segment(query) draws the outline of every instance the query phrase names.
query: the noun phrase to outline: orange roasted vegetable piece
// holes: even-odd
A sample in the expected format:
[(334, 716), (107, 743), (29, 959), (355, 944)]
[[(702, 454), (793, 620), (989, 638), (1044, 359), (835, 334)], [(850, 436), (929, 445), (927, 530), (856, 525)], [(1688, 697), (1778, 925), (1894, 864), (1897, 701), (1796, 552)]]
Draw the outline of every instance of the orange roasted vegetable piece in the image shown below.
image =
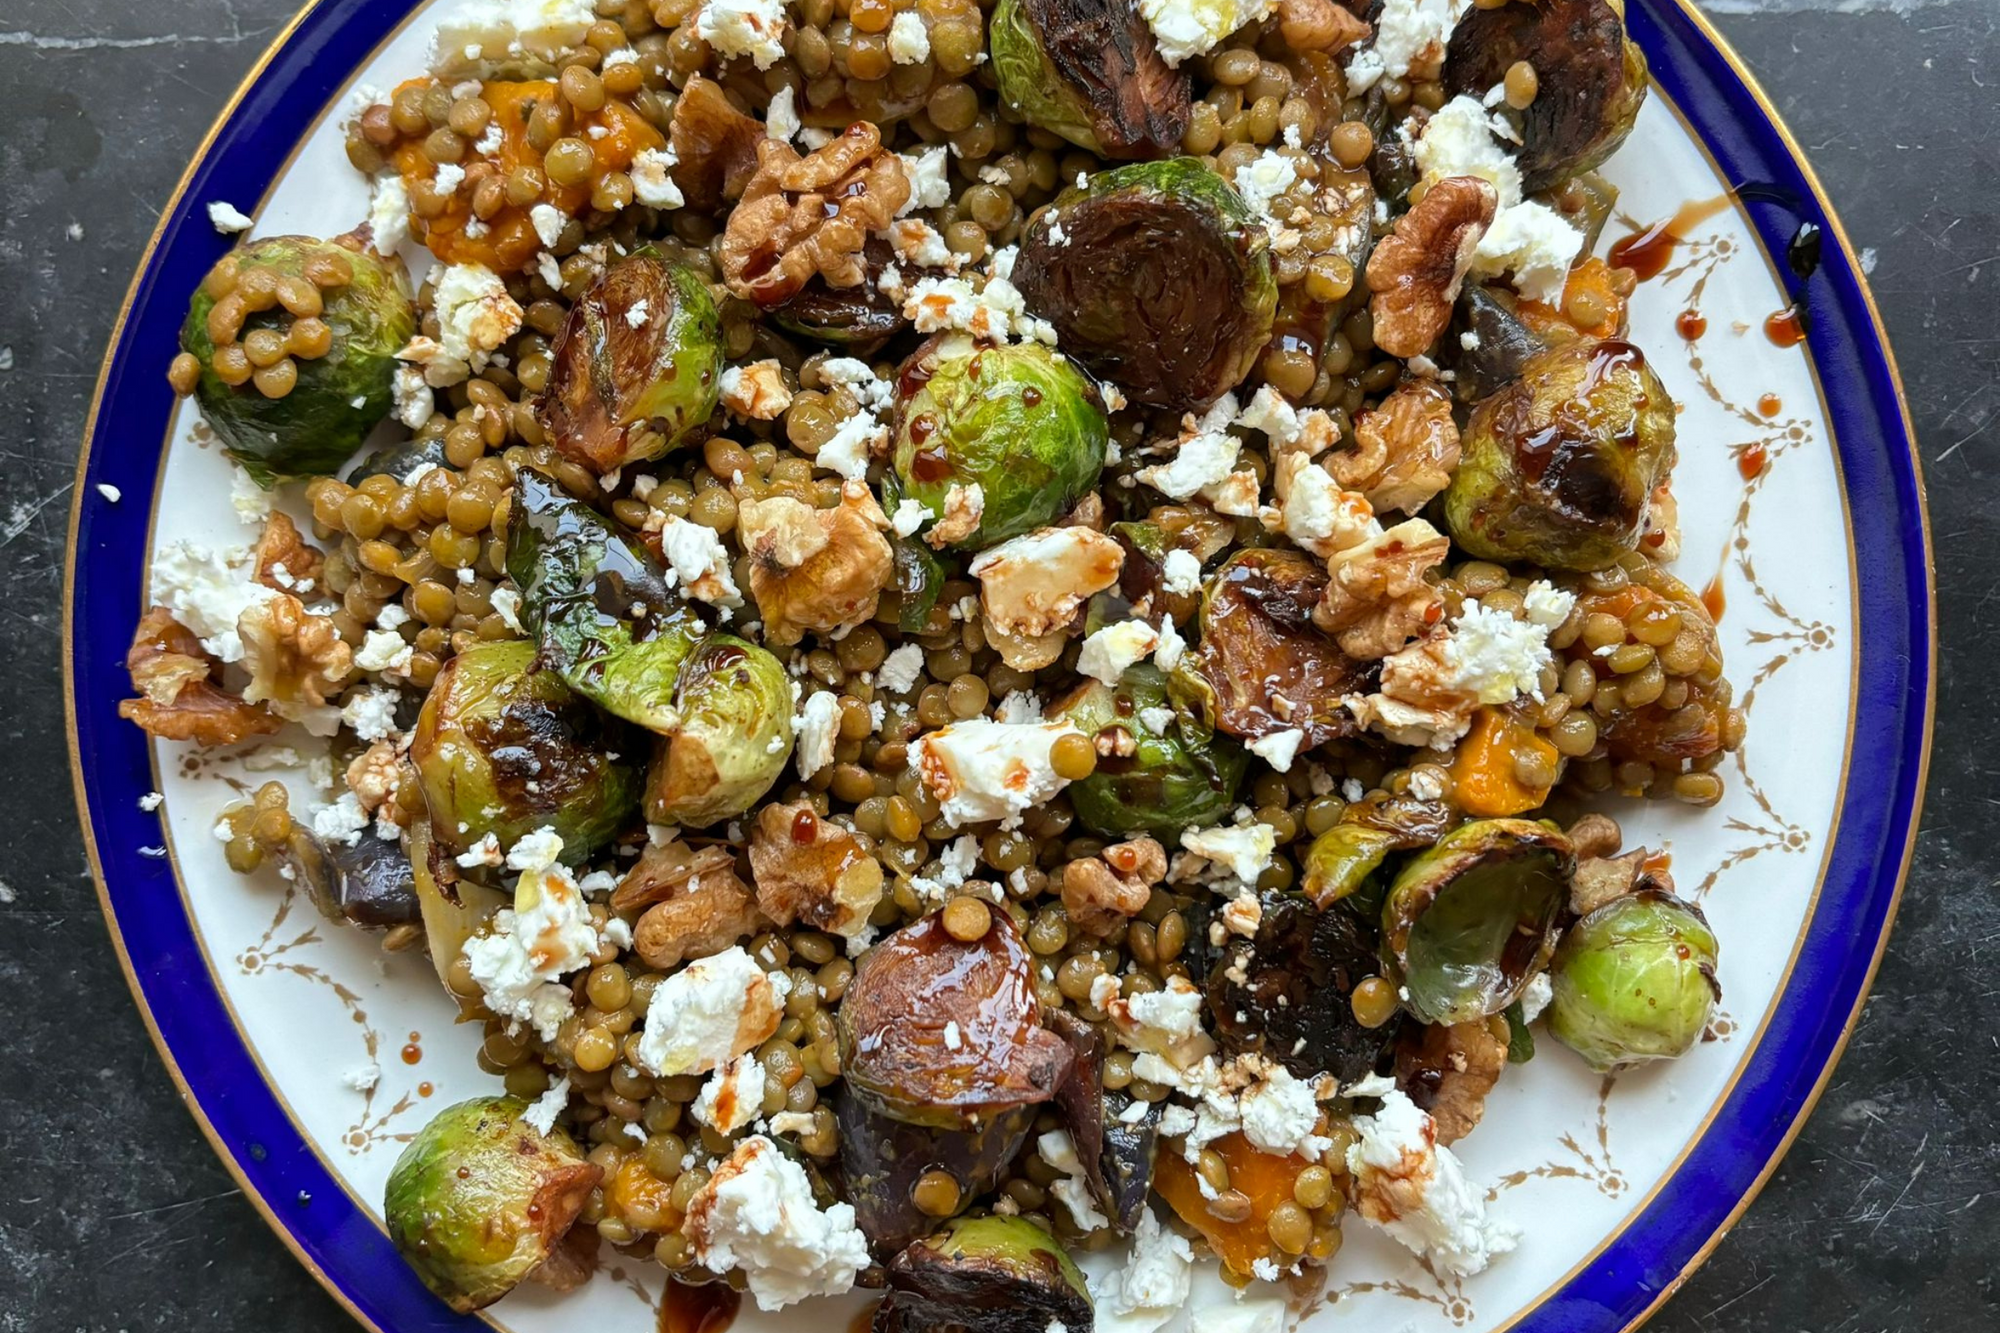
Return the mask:
[(1210, 1208), (1229, 1199), (1229, 1192), (1216, 1202), (1204, 1197), (1196, 1171), (1175, 1145), (1162, 1148), (1155, 1167), (1154, 1187), (1184, 1221), (1199, 1232), (1226, 1267), (1239, 1274), (1250, 1274), (1258, 1259), (1269, 1259), (1283, 1267), (1296, 1257), (1282, 1252), (1271, 1238), (1267, 1225), (1274, 1208), (1294, 1198), (1294, 1187), (1300, 1173), (1313, 1164), (1301, 1156), (1280, 1156), (1255, 1149), (1241, 1132), (1234, 1132), (1204, 1145), (1221, 1156), (1228, 1168), (1230, 1192), (1240, 1192), (1250, 1203), (1247, 1215), (1236, 1221), (1224, 1221)]
[(1467, 814), (1484, 817), (1502, 817), (1520, 814), (1541, 806), (1548, 795), (1549, 786), (1528, 786), (1519, 779), (1515, 758), (1524, 751), (1543, 755), (1551, 777), (1556, 773), (1560, 757), (1555, 745), (1510, 714), (1498, 708), (1484, 707), (1476, 710), (1470, 731), (1460, 744), (1451, 769), (1457, 803)]

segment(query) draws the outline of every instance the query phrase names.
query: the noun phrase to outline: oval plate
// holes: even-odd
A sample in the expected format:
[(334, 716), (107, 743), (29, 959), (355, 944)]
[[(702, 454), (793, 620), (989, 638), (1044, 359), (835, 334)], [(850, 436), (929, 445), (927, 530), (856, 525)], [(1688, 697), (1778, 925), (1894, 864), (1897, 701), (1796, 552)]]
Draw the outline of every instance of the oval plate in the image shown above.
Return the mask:
[[(1554, 1045), (1504, 1081), (1462, 1155), (1502, 1216), (1534, 1224), (1519, 1250), (1476, 1279), (1444, 1280), (1360, 1225), (1309, 1308), (1414, 1327), (1617, 1333), (1645, 1318), (1713, 1248), (1772, 1171), (1831, 1072), (1874, 974), (1906, 871), (1927, 764), (1935, 664), (1931, 570), (1920, 479), (1894, 364), (1852, 252), (1800, 152), (1742, 66), (1686, 1), (1632, 0), (1627, 23), (1652, 62), (1656, 95), (1609, 173), (1624, 191), (1612, 237), (1735, 186), (1737, 205), (1704, 222), (1634, 302), (1634, 332), (1681, 403), (1682, 576), (1722, 604), (1724, 647), (1752, 729), (1716, 811), (1621, 807), (1629, 832), (1670, 850), (1681, 891), (1700, 898), (1722, 937), (1725, 1001), (1705, 1045), (1676, 1066), (1599, 1080)], [(524, 1290), (481, 1318), (453, 1316), (424, 1290), (387, 1241), (375, 1208), (399, 1146), (434, 1107), (490, 1086), (421, 957), (388, 959), (361, 933), (328, 928), (285, 884), (228, 873), (208, 829), (237, 781), (262, 779), (239, 764), (155, 745), (116, 715), (152, 544), (177, 537), (241, 544), (224, 462), (177, 406), (163, 379), (189, 292), (229, 244), (206, 220), (209, 201), (257, 202), (258, 232), (346, 230), (366, 211), (365, 187), (343, 161), (338, 113), (355, 83), (389, 84), (420, 65), (427, 32), (404, 0), (310, 6), (264, 56), (201, 148), (142, 260), (106, 361), (77, 474), (65, 619), (66, 692), (76, 788), (104, 909), (138, 1003), (190, 1108), (248, 1195), (317, 1278), (367, 1327), (387, 1333), (460, 1327), (650, 1329), (660, 1270), (612, 1262), (588, 1289), (565, 1298)], [(1805, 292), (1811, 329), (1804, 348), (1778, 349), (1760, 326), (1787, 302), (1786, 242), (1808, 222), (1831, 242)], [(1708, 332), (1684, 341), (1675, 316), (1698, 308)], [(379, 1080), (364, 1090), (347, 1077), (373, 1066)], [(168, 798), (156, 813), (139, 804), (154, 789)]]

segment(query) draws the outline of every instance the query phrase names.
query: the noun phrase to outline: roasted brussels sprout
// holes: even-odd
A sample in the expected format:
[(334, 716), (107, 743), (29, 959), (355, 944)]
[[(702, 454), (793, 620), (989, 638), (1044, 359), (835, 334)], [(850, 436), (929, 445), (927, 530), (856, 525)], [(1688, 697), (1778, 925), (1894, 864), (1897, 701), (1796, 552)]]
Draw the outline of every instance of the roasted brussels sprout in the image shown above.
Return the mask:
[(1023, 1217), (992, 1215), (955, 1221), (935, 1236), (913, 1243), (888, 1263), (889, 1294), (874, 1314), (873, 1333), (953, 1333), (974, 1328), (980, 1333), (1040, 1333), (1057, 1326), (1084, 1333), (1093, 1328), (1093, 1307), (1083, 1274), (1051, 1234)]
[(848, 1092), (884, 1114), (915, 1124), (954, 1129), (969, 1128), (1004, 1111), (1052, 1099), (1070, 1070), (1074, 1056), (1064, 1039), (1042, 1026), (1026, 947), (1007, 913), (992, 911), (983, 935), (965, 942), (946, 928), (942, 908), (884, 939), (861, 957), (837, 1015), (842, 1063)]
[(861, 1098), (842, 1094), (835, 1105), (841, 1170), (856, 1211), (856, 1223), (877, 1255), (891, 1255), (937, 1228), (940, 1219), (918, 1208), (913, 1194), (918, 1181), (933, 1171), (944, 1171), (958, 1184), (960, 1203), (967, 1206), (992, 1187), (1017, 1155), (1034, 1121), (1035, 1109), (1026, 1106), (1003, 1112), (967, 1129), (945, 1129), (911, 1124), (871, 1110)]
[(393, 1168), (385, 1191), (385, 1218), (392, 1242), (425, 1283), (457, 1312), (468, 1313), (496, 1302), (553, 1253), (602, 1177), (601, 1168), (584, 1160), (568, 1136), (557, 1130), (544, 1135), (522, 1118), (529, 1104), (511, 1097), (486, 1097), (446, 1107), (416, 1134)]
[(1120, 0), (998, 0), (988, 27), (993, 70), (1001, 99), (1033, 125), (1059, 135), (1093, 153), (1112, 158), (1158, 158), (1176, 151), (1187, 128), (1191, 109), (1190, 76), (1167, 65), (1150, 28), (1137, 6)]
[(1321, 909), (1360, 893), (1391, 852), (1412, 845), (1393, 832), (1357, 823), (1341, 822), (1317, 836), (1307, 851), (1302, 868), (1301, 891)]
[(792, 687), (780, 661), (766, 649), (730, 635), (715, 632), (700, 641), (681, 663), (672, 707), (679, 724), (672, 734), (657, 740), (646, 785), (645, 808), (649, 822), (702, 827), (744, 813), (770, 788), (789, 761), (794, 733)]
[(1383, 908), (1381, 955), (1391, 977), (1404, 991), (1406, 1008), (1423, 1022), (1452, 1024), (1490, 1017), (1516, 1001), (1533, 975), (1544, 968), (1554, 947), (1557, 921), (1566, 901), (1575, 859), (1568, 840), (1550, 825), (1514, 819), (1492, 819), (1469, 822), (1445, 835), (1433, 847), (1410, 860), (1390, 886)]
[(421, 907), (410, 860), (399, 843), (366, 835), (350, 846), (338, 841), (324, 842), (296, 820), (283, 859), (308, 891), (317, 909), (329, 919), (377, 929), (419, 921)]
[(1602, 569), (1638, 546), (1648, 503), (1675, 460), (1675, 405), (1640, 351), (1624, 341), (1608, 340), (1558, 345), (1529, 359), (1517, 380), (1479, 402), (1461, 439), (1461, 460), (1445, 496), (1445, 516), (1454, 540), (1477, 557), (1583, 571)]
[[(440, 983), (451, 993), (451, 966), (463, 955), (466, 944), (495, 913), (511, 904), (511, 896), (466, 878), (456, 877), (456, 868), (448, 866), (449, 856), (436, 848), (428, 819), (418, 819), (407, 830), (404, 842), (425, 935), (426, 949)], [(438, 871), (448, 869), (452, 872), (442, 883)], [(433, 867), (433, 855), (441, 856), (444, 863)]]
[(348, 486), (357, 487), (371, 476), (384, 475), (400, 481), (425, 463), (439, 468), (449, 466), (442, 435), (426, 437), (416, 437), (370, 451), (351, 468), (344, 479)]
[(625, 757), (631, 750), (592, 707), (577, 698), (554, 672), (534, 668), (535, 645), (513, 639), (476, 644), (453, 656), (437, 677), (419, 715), (410, 750), (438, 843), (457, 854), (492, 832), (503, 847), (546, 825), (564, 839), (563, 860), (579, 864), (610, 841), (634, 813), (641, 784), (637, 765)]
[(1452, 361), (1457, 378), (1456, 388), (1461, 398), (1476, 403), (1518, 379), (1529, 361), (1550, 347), (1549, 340), (1522, 320), (1517, 311), (1517, 296), (1503, 287), (1468, 282), (1460, 293), (1453, 327), (1461, 336), (1444, 340), (1446, 346), (1459, 348)]
[(1094, 385), (1064, 357), (1035, 343), (982, 348), (963, 336), (931, 340), (910, 357), (899, 377), (891, 487), (886, 506), (892, 513), (902, 498), (915, 499), (929, 511), (933, 526), (947, 517), (949, 493), (978, 486), (981, 498), (976, 527), (946, 544), (972, 552), (1047, 525), (1096, 486), (1105, 457), (1108, 432), (1102, 401)]
[[(331, 474), (351, 457), (392, 406), (397, 357), (417, 328), (415, 310), (402, 262), (338, 240), (288, 235), (246, 241), (216, 266), (192, 298), (180, 336), (181, 349), (199, 362), (200, 376), (194, 394), (202, 414), (234, 459), (267, 488), (280, 478)], [(282, 361), (295, 372), (287, 388), (244, 358), (253, 340), (276, 339)], [(320, 335), (295, 332), (310, 320), (324, 327), (324, 351), (316, 354)], [(250, 295), (246, 283), (261, 286), (263, 296)]]
[(1539, 75), (1539, 91), (1526, 109), (1519, 112), (1520, 146), (1514, 151), (1527, 192), (1539, 192), (1604, 162), (1629, 135), (1647, 93), (1648, 71), (1643, 52), (1627, 37), (1619, 9), (1607, 0), (1538, 0), (1532, 4), (1512, 4), (1469, 11), (1452, 32), (1441, 76), (1446, 95), (1480, 98), (1502, 81), (1515, 62), (1528, 61)]
[(1115, 384), (1134, 402), (1180, 411), (1203, 408), (1242, 381), (1270, 339), (1277, 296), (1268, 230), (1229, 184), (1195, 158), (1178, 158), (1111, 169), (1065, 191), (1030, 219), (1012, 276), (1032, 312), (1056, 325), (1060, 346), (1094, 374)]
[(862, 253), (867, 266), (867, 278), (854, 288), (832, 288), (821, 275), (813, 277), (797, 295), (765, 312), (765, 317), (788, 332), (842, 349), (847, 356), (869, 357), (906, 326), (900, 304), (881, 291), (878, 283), (884, 269), (895, 260), (890, 244), (878, 237), (868, 241)]
[(642, 251), (609, 267), (572, 307), (552, 345), (549, 383), (538, 408), (538, 420), (562, 455), (602, 475), (664, 454), (689, 439), (708, 422), (719, 401), (724, 352), (719, 315), (706, 283), (691, 267)]
[(1304, 732), (1300, 752), (1357, 731), (1353, 718), (1341, 701), (1348, 695), (1366, 691), (1365, 670), (1311, 623), (1311, 613), (1327, 587), (1324, 571), (1304, 553), (1282, 548), (1248, 548), (1234, 553), (1208, 582), (1199, 619), (1201, 640), (1176, 671), (1175, 690), (1197, 697), (1219, 731), (1251, 740), (1293, 728)]
[(667, 585), (658, 562), (645, 549), (596, 512), (536, 472), (523, 467), (517, 475), (507, 534), (507, 570), (522, 592), (521, 621), (540, 643), (539, 665), (557, 672), (571, 688), (608, 712), (667, 735), (680, 724), (674, 697), (680, 668), (706, 627)]
[(1231, 1053), (1261, 1052), (1305, 1079), (1325, 1070), (1345, 1084), (1370, 1074), (1396, 1034), (1397, 1017), (1371, 1030), (1358, 1023), (1350, 997), (1356, 985), (1379, 971), (1372, 929), (1344, 906), (1320, 910), (1298, 895), (1267, 893), (1262, 897), (1262, 914), (1256, 935), (1250, 939), (1231, 938), (1207, 979), (1208, 1004), (1218, 1041)]
[(1048, 710), (1050, 719), (1068, 721), (1095, 737), (1107, 731), (1123, 732), (1132, 745), (1116, 744), (1100, 756), (1094, 773), (1066, 789), (1077, 818), (1092, 831), (1109, 838), (1150, 831), (1176, 837), (1183, 829), (1218, 823), (1235, 805), (1237, 789), (1249, 763), (1236, 742), (1215, 734), (1197, 713), (1176, 705), (1169, 697), (1166, 677), (1149, 662), (1129, 667), (1115, 687), (1087, 680)]
[(1556, 952), (1550, 974), (1553, 992), (1547, 1018), (1550, 1032), (1598, 1071), (1685, 1054), (1701, 1037), (1721, 992), (1715, 977), (1719, 943), (1698, 907), (1657, 889), (1643, 889), (1602, 904), (1569, 928)]

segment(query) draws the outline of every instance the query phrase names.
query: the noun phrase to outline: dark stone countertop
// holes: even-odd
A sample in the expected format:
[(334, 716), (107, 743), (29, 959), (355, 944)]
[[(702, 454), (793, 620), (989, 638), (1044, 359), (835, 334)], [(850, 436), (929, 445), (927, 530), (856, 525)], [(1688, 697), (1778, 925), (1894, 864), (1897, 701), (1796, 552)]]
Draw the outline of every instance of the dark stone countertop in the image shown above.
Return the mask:
[[(102, 1333), (202, 1329), (341, 1333), (352, 1326), (246, 1204), (180, 1104), (123, 986), (87, 876), (62, 755), (60, 574), (75, 452), (103, 348), (136, 258), (186, 160), (239, 77), (290, 13), (292, 0), (8, 0), (0, 12), (0, 422), (0, 630), (23, 665), (0, 682), (0, 735), (22, 749), (0, 774), (9, 833), (0, 837), (0, 1008), (11, 1028), (0, 1050), (0, 1333)], [(1874, 256), (1874, 286), (1896, 344), (1927, 467), (1942, 594), (1939, 728), (1925, 827), (1897, 930), (1865, 1014), (1820, 1106), (1759, 1201), (1651, 1327), (1666, 1333), (1718, 1330), (1965, 1333), (2000, 1327), (2000, 1078), (2000, 854), (1978, 842), (1994, 830), (2000, 723), (1976, 707), (1978, 663), (1999, 652), (2000, 512), (1980, 488), (2000, 478), (1994, 421), (2000, 406), (2000, 9), (1990, 0), (1718, 0), (1716, 20), (1758, 74), (1817, 166), (1854, 240)]]

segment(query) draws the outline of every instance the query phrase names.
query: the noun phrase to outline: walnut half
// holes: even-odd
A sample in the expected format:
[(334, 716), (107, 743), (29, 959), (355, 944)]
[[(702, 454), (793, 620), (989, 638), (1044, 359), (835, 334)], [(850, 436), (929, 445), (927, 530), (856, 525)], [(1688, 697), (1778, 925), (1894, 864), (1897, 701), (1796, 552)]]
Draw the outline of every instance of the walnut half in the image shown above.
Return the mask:
[(732, 294), (766, 308), (781, 304), (799, 293), (814, 276), (822, 276), (831, 288), (862, 286), (868, 273), (862, 252), (870, 234), (885, 229), (910, 196), (910, 184), (900, 158), (883, 148), (877, 128), (859, 121), (839, 137), (802, 159), (790, 144), (767, 138), (757, 144), (758, 166), (731, 215), (719, 251), (719, 266)]
[(121, 702), (118, 713), (154, 736), (209, 746), (230, 744), (279, 730), (280, 722), (265, 709), (226, 692), (211, 680), (214, 664), (194, 634), (179, 624), (165, 608), (153, 607), (139, 622), (125, 662), (140, 697)]
[(1447, 487), (1460, 456), (1460, 439), (1448, 395), (1428, 381), (1410, 381), (1400, 386), (1375, 409), (1362, 412), (1354, 418), (1355, 448), (1329, 457), (1329, 470), (1343, 488), (1363, 494), (1376, 514), (1398, 510), (1413, 514)]
[(1389, 354), (1405, 359), (1425, 352), (1444, 331), (1477, 246), (1495, 217), (1499, 198), (1491, 183), (1473, 176), (1455, 176), (1438, 180), (1395, 224), (1391, 233), (1379, 242), (1366, 267), (1375, 344)]
[(750, 559), (748, 582), (764, 622), (765, 641), (777, 647), (797, 643), (806, 630), (830, 633), (860, 625), (875, 614), (881, 590), (888, 584), (893, 568), (893, 550), (881, 533), (889, 524), (873, 494), (863, 482), (845, 482), (839, 506), (819, 510), (786, 495), (741, 503), (736, 534)]

